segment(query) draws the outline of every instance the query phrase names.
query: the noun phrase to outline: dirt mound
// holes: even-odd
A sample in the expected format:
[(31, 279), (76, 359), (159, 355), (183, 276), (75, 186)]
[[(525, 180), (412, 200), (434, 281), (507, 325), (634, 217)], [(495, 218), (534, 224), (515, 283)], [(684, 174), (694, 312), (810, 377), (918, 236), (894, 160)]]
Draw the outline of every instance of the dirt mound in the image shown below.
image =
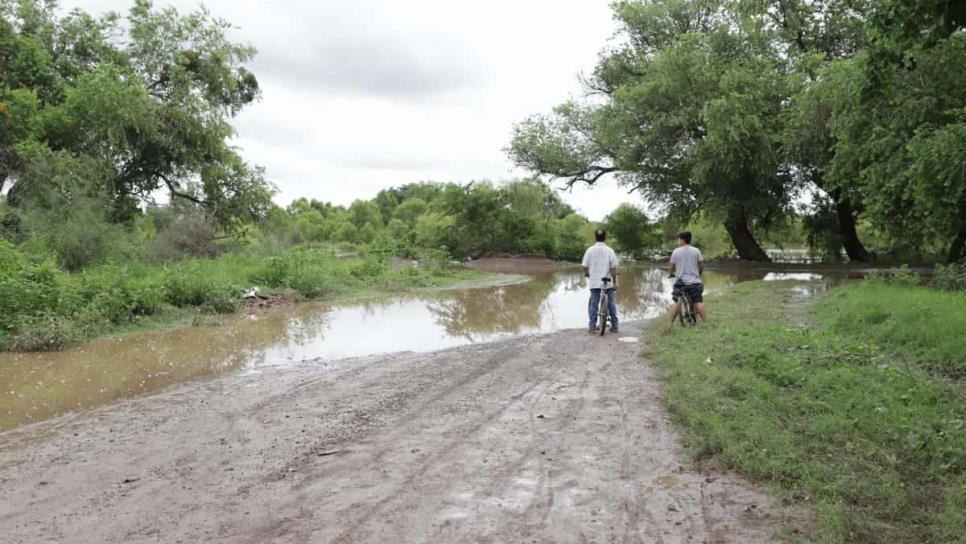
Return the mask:
[(481, 259), (467, 262), (465, 266), (469, 268), (490, 272), (503, 273), (536, 273), (576, 266), (575, 263), (555, 261), (544, 256), (532, 254), (515, 255), (497, 252), (491, 252)]

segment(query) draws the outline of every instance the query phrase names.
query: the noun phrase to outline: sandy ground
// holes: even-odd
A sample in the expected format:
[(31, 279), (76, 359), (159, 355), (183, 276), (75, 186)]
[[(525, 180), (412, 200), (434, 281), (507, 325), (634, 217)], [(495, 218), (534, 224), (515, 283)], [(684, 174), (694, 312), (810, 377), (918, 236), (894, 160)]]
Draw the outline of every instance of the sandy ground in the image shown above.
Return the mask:
[(525, 256), (503, 256), (501, 257), (488, 257), (464, 263), (465, 267), (482, 271), (505, 274), (531, 274), (575, 267), (579, 266), (579, 263), (571, 263), (560, 261), (554, 261), (545, 257)]
[(782, 525), (781, 510), (758, 489), (730, 475), (695, 471), (682, 455), (651, 369), (636, 357), (641, 345), (569, 331), (422, 354), (408, 353), (328, 363), (316, 362), (237, 374), (0, 434), (0, 541), (7, 543), (269, 543), (455, 543), (768, 542)]

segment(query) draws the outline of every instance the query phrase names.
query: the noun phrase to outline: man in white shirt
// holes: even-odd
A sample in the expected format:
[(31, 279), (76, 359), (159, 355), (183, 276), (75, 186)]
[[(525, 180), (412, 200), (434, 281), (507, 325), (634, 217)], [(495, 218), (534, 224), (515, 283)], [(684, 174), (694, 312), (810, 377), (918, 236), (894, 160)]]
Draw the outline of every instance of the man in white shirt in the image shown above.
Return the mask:
[(611, 332), (618, 332), (618, 319), (614, 295), (616, 283), (618, 260), (615, 252), (605, 244), (606, 233), (603, 229), (595, 232), (596, 243), (586, 250), (582, 262), (584, 274), (588, 277), (591, 294), (589, 304), (589, 332), (593, 334), (597, 332), (598, 307), (600, 302), (601, 290), (605, 283), (602, 279), (607, 278), (608, 308), (608, 312), (611, 317)]
[[(695, 310), (703, 321), (707, 321), (707, 316), (703, 301), (703, 285), (701, 275), (704, 269), (704, 259), (699, 249), (691, 245), (692, 235), (691, 231), (685, 231), (678, 234), (678, 247), (672, 253), (670, 260), (670, 272), (677, 278), (672, 291), (672, 297), (675, 303), (682, 292), (686, 293), (692, 302)], [(679, 311), (678, 304), (673, 304), (671, 310), (670, 321), (672, 326)]]

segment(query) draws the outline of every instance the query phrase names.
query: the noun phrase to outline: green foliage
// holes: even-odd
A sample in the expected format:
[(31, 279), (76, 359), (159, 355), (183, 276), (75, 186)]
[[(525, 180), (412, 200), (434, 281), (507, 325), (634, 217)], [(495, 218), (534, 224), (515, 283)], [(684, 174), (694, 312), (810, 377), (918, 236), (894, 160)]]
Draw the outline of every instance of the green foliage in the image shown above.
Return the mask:
[[(815, 315), (789, 282), (756, 282), (737, 285), (709, 302), (714, 320), (709, 326), (652, 336), (647, 355), (658, 363), (667, 382), (667, 400), (675, 417), (684, 425), (686, 446), (698, 459), (709, 459), (757, 479), (769, 482), (792, 498), (815, 505), (815, 522), (808, 536), (815, 542), (962, 542), (966, 510), (962, 485), (966, 478), (966, 404), (949, 382), (932, 374), (936, 368), (952, 368), (965, 352), (962, 322), (946, 328), (940, 322), (966, 316), (944, 292), (889, 285), (860, 285), (831, 289), (821, 298)], [(930, 350), (917, 335), (939, 343)], [(892, 326), (901, 322), (909, 331), (898, 334)]]
[(966, 12), (959, 2), (940, 0), (921, 2), (850, 0), (780, 1), (715, 0), (622, 0), (613, 4), (620, 40), (603, 51), (595, 71), (585, 82), (590, 99), (563, 103), (549, 114), (532, 117), (518, 124), (507, 152), (517, 165), (570, 183), (595, 183), (608, 173), (640, 191), (649, 202), (663, 205), (677, 222), (686, 223), (695, 212), (724, 225), (740, 258), (762, 260), (767, 258), (758, 245), (806, 194), (815, 205), (807, 213), (805, 224), (812, 252), (837, 260), (843, 251), (851, 260), (866, 261), (871, 257), (861, 237), (871, 232), (878, 242), (877, 257), (931, 259), (942, 253), (951, 263), (966, 257), (966, 31)]
[(789, 205), (794, 181), (780, 164), (781, 108), (785, 93), (782, 68), (778, 56), (752, 25), (744, 25), (725, 9), (729, 2), (625, 2), (615, 3), (615, 13), (628, 44), (605, 52), (587, 85), (604, 97), (584, 104), (564, 103), (548, 116), (536, 116), (517, 126), (508, 152), (517, 165), (573, 183), (594, 183), (603, 175), (615, 171), (623, 181), (641, 191), (646, 198), (665, 205), (673, 215), (686, 219), (700, 210), (726, 226), (741, 257), (752, 259), (766, 258), (752, 236), (749, 228), (767, 229)]
[(459, 274), (442, 263), (448, 262), (448, 255), (427, 255), (427, 266), (399, 268), (391, 267), (387, 256), (374, 251), (358, 259), (339, 259), (330, 251), (307, 248), (296, 248), (277, 254), (231, 252), (213, 259), (186, 258), (168, 263), (164, 267), (136, 262), (92, 266), (75, 273), (66, 273), (49, 261), (34, 263), (11, 244), (0, 240), (0, 349), (33, 350), (59, 349), (71, 344), (121, 328), (136, 326), (152, 316), (182, 317), (185, 313), (219, 314), (235, 312), (242, 307), (241, 292), (255, 285), (270, 293), (292, 288), (303, 298), (324, 298), (373, 289), (391, 290), (438, 285)]
[[(261, 169), (247, 165), (228, 141), (234, 133), (228, 121), (258, 96), (257, 80), (244, 66), (255, 54), (251, 47), (232, 43), (226, 36), (231, 24), (212, 17), (205, 9), (182, 15), (172, 8), (155, 9), (149, 0), (136, 0), (125, 21), (112, 12), (97, 19), (77, 9), (64, 15), (54, 2), (39, 0), (4, 0), (0, 5), (3, 18), (0, 31), (0, 191), (10, 180), (9, 203), (14, 206), (50, 207), (56, 199), (72, 201), (77, 193), (97, 200), (99, 208), (110, 209), (110, 222), (129, 223), (139, 214), (139, 201), (149, 200), (156, 191), (166, 190), (173, 198), (204, 202), (220, 225), (231, 226), (235, 221), (264, 217), (273, 191)], [(88, 256), (78, 255), (78, 265), (86, 264)]]
[(940, 289), (950, 291), (966, 291), (966, 264), (951, 264), (947, 265), (938, 265), (935, 269), (932, 285)]
[(642, 258), (651, 250), (657, 249), (661, 244), (660, 235), (655, 227), (649, 220), (645, 213), (637, 207), (627, 204), (622, 204), (604, 219), (604, 226), (608, 232), (614, 239), (614, 243), (617, 250), (638, 259)]

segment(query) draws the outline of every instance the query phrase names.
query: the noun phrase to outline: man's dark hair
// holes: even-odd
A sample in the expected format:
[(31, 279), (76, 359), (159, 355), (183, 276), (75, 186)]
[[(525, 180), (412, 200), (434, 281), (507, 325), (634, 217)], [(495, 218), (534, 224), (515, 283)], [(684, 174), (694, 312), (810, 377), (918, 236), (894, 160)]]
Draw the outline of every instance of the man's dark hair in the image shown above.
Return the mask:
[(691, 244), (692, 240), (692, 233), (689, 231), (683, 231), (678, 234), (678, 238), (682, 240), (687, 244)]
[(599, 229), (595, 231), (595, 237), (597, 242), (604, 242), (606, 239), (606, 231), (602, 229)]

